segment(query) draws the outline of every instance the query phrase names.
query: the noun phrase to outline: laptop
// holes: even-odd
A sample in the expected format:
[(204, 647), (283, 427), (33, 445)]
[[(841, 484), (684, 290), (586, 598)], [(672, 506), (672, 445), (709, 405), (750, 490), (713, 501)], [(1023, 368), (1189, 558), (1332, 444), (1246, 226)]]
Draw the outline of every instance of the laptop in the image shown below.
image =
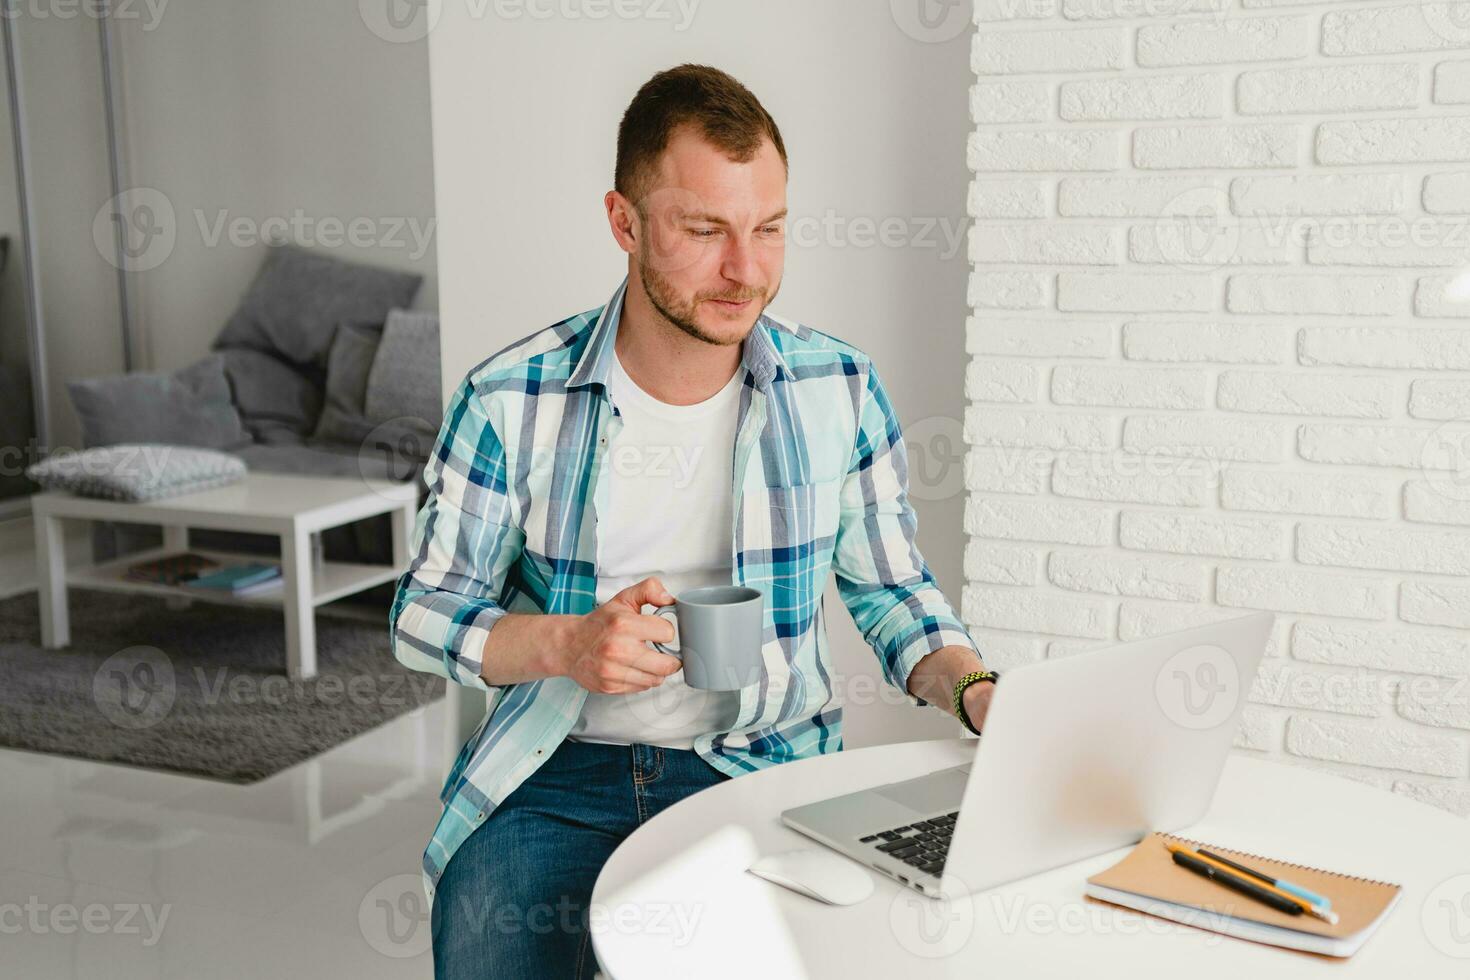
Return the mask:
[(1135, 843), (1152, 831), (1172, 832), (1198, 821), (1208, 811), (1275, 620), (1271, 613), (1256, 614), (1023, 666), (1003, 673), (972, 759), (966, 764), (789, 809), (780, 815), (784, 824), (930, 897), (958, 897)]

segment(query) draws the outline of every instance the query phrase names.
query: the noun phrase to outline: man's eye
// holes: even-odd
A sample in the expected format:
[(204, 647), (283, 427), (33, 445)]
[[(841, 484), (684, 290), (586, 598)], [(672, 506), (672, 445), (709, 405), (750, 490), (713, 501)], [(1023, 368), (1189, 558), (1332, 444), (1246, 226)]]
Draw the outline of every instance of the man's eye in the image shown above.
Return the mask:
[(719, 233), (717, 229), (694, 229), (693, 234), (697, 237), (704, 238), (711, 237)]
[(778, 225), (772, 225), (770, 226), (766, 226), (763, 230), (764, 232), (772, 234), (778, 234), (782, 232), (782, 227)]

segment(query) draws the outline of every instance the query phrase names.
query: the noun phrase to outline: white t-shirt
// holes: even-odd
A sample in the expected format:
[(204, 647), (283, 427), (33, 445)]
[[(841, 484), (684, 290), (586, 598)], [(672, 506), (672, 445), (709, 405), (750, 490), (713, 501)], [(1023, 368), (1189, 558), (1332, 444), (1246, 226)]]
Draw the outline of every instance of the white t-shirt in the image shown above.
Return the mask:
[[(608, 513), (597, 516), (598, 573), (595, 602), (602, 604), (624, 588), (652, 575), (659, 578), (672, 595), (705, 585), (727, 585), (732, 583), (733, 459), (742, 372), (738, 369), (727, 385), (705, 401), (682, 407), (659, 401), (636, 385), (615, 356), (609, 374), (610, 392), (624, 424), (608, 445)], [(729, 730), (739, 713), (739, 692), (708, 692), (688, 687), (681, 670), (646, 692), (612, 695), (590, 693), (569, 738), (621, 744), (639, 743), (689, 749), (696, 735)]]

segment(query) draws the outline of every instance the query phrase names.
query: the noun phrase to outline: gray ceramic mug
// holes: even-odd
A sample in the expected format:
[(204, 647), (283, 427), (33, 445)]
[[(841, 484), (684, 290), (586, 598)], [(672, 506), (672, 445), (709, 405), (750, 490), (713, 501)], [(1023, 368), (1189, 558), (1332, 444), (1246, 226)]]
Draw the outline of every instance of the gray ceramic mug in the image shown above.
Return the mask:
[(715, 691), (737, 690), (758, 681), (762, 670), (763, 594), (754, 588), (730, 585), (703, 587), (686, 591), (676, 596), (675, 605), (659, 608), (654, 614), (667, 618), (675, 624), (679, 646), (674, 648), (654, 640), (653, 645), (662, 652), (682, 659), (685, 683), (692, 688)]

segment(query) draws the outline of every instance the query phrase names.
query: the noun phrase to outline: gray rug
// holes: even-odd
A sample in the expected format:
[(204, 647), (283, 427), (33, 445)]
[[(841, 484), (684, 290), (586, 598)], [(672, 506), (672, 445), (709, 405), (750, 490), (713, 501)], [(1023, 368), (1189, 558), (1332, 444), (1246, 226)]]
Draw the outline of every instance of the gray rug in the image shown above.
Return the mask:
[(393, 658), (388, 643), (386, 610), (377, 623), (320, 613), (317, 617), (318, 677), (300, 683), (287, 679), (284, 666), (284, 625), (281, 611), (197, 603), (184, 610), (169, 610), (161, 599), (74, 589), (70, 600), (72, 645), (64, 651), (48, 651), (39, 646), (38, 597), (33, 593), (0, 600), (0, 746), (251, 783), (309, 758), (444, 694), (443, 679), (405, 669)]

